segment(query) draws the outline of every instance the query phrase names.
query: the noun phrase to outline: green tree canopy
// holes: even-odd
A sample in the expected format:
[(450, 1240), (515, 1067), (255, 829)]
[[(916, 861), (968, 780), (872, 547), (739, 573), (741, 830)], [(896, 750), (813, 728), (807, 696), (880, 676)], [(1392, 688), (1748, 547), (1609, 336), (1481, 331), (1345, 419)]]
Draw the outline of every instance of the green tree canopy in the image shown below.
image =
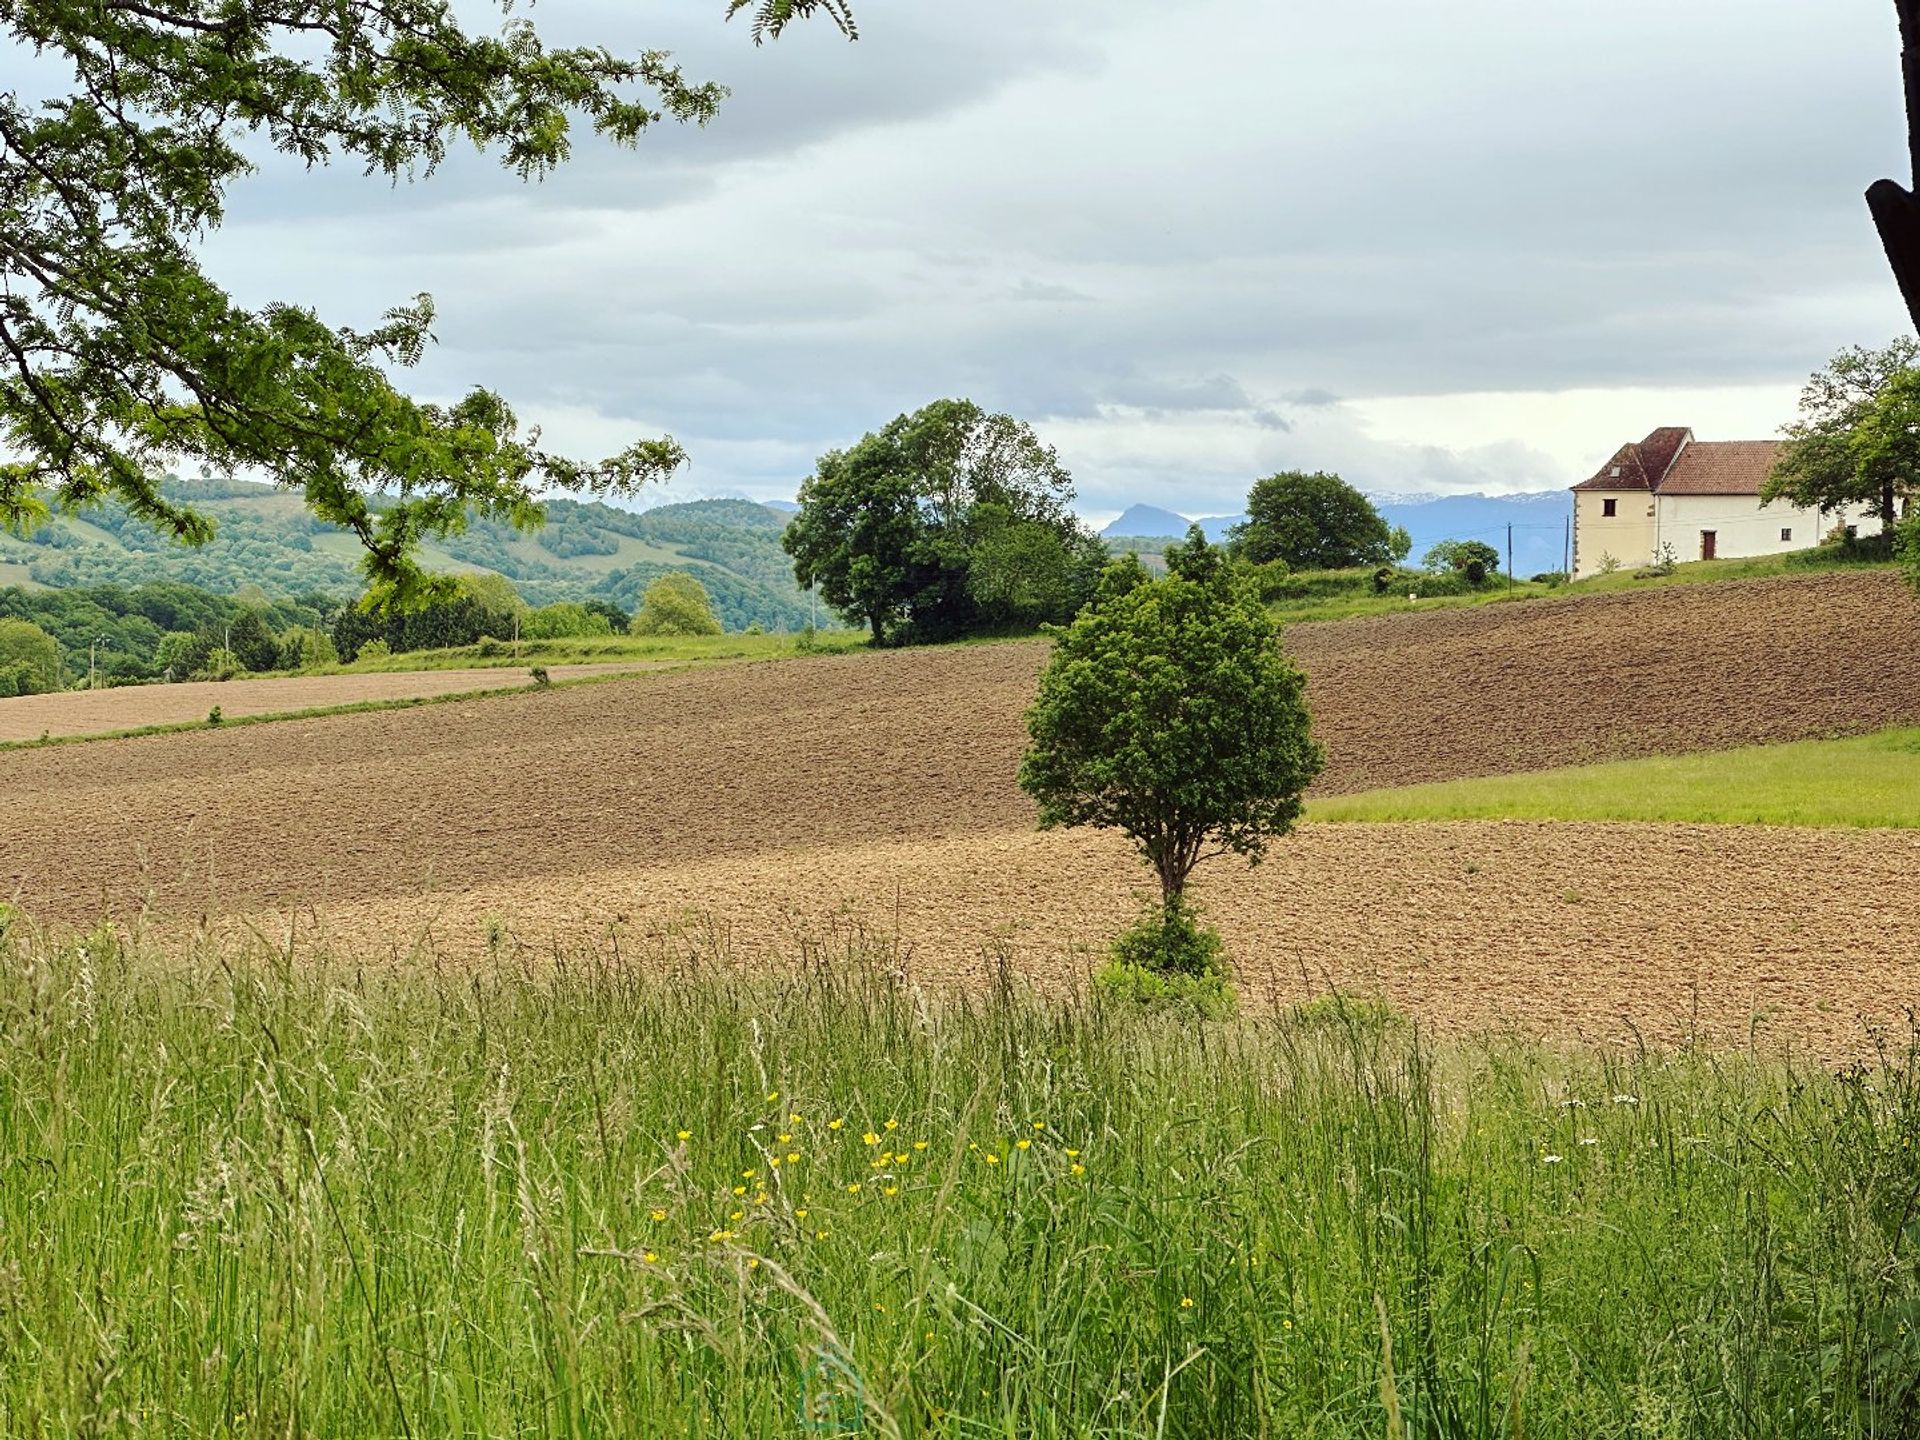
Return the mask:
[[(21, 89), (0, 91), (0, 449), (0, 523), (31, 524), (50, 509), (118, 498), (137, 517), (193, 542), (209, 538), (213, 525), (154, 477), (189, 460), (218, 473), (255, 472), (302, 493), (313, 513), (359, 537), (375, 602), (408, 602), (446, 591), (414, 558), (421, 538), (459, 529), (469, 512), (532, 527), (542, 490), (625, 493), (678, 467), (684, 455), (670, 438), (646, 439), (600, 461), (580, 462), (545, 450), (500, 395), (481, 388), (447, 406), (412, 400), (391, 375), (417, 361), (429, 339), (434, 307), (426, 294), (396, 306), (369, 330), (334, 327), (298, 304), (241, 307), (200, 265), (199, 241), (221, 222), (229, 188), (267, 147), (311, 167), (339, 159), (394, 180), (432, 173), (457, 139), (493, 152), (521, 178), (543, 175), (567, 158), (577, 122), (622, 145), (667, 119), (704, 124), (725, 97), (721, 86), (689, 80), (663, 51), (624, 58), (597, 46), (549, 48), (527, 19), (510, 19), (493, 35), (468, 27), (449, 0), (17, 0), (0, 8), (0, 32), (63, 92), (36, 101)], [(750, 9), (757, 40), (812, 12), (824, 13), (852, 33), (845, 0), (727, 0), (727, 15)]]
[(525, 617), (522, 634), (531, 639), (572, 638), (611, 634), (611, 627), (605, 615), (579, 603), (562, 601), (532, 611)]
[(714, 613), (707, 591), (697, 578), (685, 572), (675, 571), (659, 577), (648, 586), (630, 626), (630, 633), (637, 636), (693, 636), (722, 634), (723, 628)]
[(1437, 572), (1454, 571), (1471, 573), (1476, 564), (1482, 577), (1498, 570), (1500, 562), (1499, 552), (1495, 547), (1483, 541), (1467, 540), (1443, 540), (1430, 547), (1423, 558), (1423, 568)]
[(1281, 472), (1257, 481), (1249, 493), (1246, 520), (1232, 529), (1231, 544), (1236, 555), (1256, 565), (1279, 558), (1296, 570), (1342, 568), (1393, 563), (1398, 539), (1369, 500), (1333, 473)]
[(60, 688), (58, 647), (53, 637), (33, 623), (20, 619), (0, 618), (0, 696), (50, 692)]
[(1194, 866), (1211, 856), (1234, 852), (1258, 863), (1272, 838), (1287, 832), (1301, 813), (1303, 791), (1323, 765), (1321, 750), (1311, 738), (1302, 676), (1281, 649), (1278, 628), (1241, 575), (1195, 526), (1184, 545), (1168, 550), (1169, 575), (1152, 581), (1132, 555), (1108, 568), (1095, 598), (1058, 638), (1027, 720), (1031, 742), (1018, 774), (1020, 783), (1038, 802), (1042, 827), (1083, 825), (1118, 829), (1132, 839), (1160, 881), (1163, 904), (1172, 918)]
[(1004, 414), (989, 414), (967, 400), (942, 400), (895, 419), (846, 450), (824, 454), (800, 490), (800, 509), (782, 537), (801, 586), (814, 586), (838, 612), (870, 629), (876, 644), (904, 638), (937, 639), (967, 633), (985, 624), (1066, 618), (1084, 597), (1103, 551), (1071, 514), (1072, 480), (1055, 453), (1026, 423)]
[(454, 581), (454, 593), (474, 600), (483, 608), (498, 615), (511, 617), (516, 615), (525, 616), (529, 607), (512, 582), (503, 575), (486, 572), (469, 572), (458, 575)]
[[(1845, 348), (1810, 378), (1800, 394), (1798, 419), (1784, 427), (1785, 442), (1761, 491), (1763, 502), (1784, 499), (1795, 505), (1835, 511), (1862, 504), (1873, 504), (1890, 531), (1896, 520), (1896, 492), (1917, 473), (1907, 465), (1895, 426), (1920, 420), (1912, 409), (1916, 387), (1903, 381), (1920, 361), (1920, 340), (1900, 336), (1879, 351), (1857, 346)], [(1871, 419), (1867, 435), (1855, 434)]]

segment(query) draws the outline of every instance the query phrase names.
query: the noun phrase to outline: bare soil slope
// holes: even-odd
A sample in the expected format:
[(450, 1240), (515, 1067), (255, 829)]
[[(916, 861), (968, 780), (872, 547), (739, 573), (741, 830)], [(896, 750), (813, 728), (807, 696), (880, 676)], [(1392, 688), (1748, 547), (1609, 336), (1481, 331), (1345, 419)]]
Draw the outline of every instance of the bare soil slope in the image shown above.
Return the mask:
[[(534, 695), (0, 754), (0, 893), (16, 888), (35, 911), (68, 916), (124, 909), (146, 896), (165, 909), (251, 908), (323, 895), (339, 900), (639, 864), (668, 864), (791, 849), (1030, 828), (1033, 808), (1014, 784), (1025, 707), (1046, 648), (1036, 643), (839, 656), (668, 673)], [(1722, 584), (1294, 627), (1288, 641), (1310, 673), (1310, 700), (1330, 761), (1321, 788), (1333, 792), (1635, 754), (1862, 730), (1920, 718), (1920, 652), (1885, 639), (1920, 625), (1920, 609), (1894, 576), (1878, 573)]]
[[(777, 915), (816, 924), (835, 909), (925, 916), (914, 941), (933, 964), (955, 974), (977, 963), (983, 936), (1015, 926), (1057, 970), (1064, 943), (1108, 934), (1129, 905), (1139, 871), (1110, 837), (1032, 835), (1033, 808), (1012, 782), (1042, 643), (827, 657), (666, 673), (543, 694), (0, 754), (0, 887), (41, 918), (77, 923), (150, 905), (170, 916), (315, 908), (358, 942), (392, 939), (435, 914), (467, 941), (491, 914), (549, 937), (697, 907), (765, 936)], [(1814, 987), (1807, 1014), (1850, 1015), (1854, 1000), (1907, 982), (1878, 936), (1915, 933), (1911, 879), (1920, 869), (1914, 838), (1635, 827), (1490, 827), (1312, 830), (1252, 875), (1219, 866), (1205, 884), (1245, 963), (1301, 978), (1376, 967), (1388, 988), (1416, 1003), (1451, 993), (1449, 976), (1477, 976), (1461, 1000), (1484, 1018), (1497, 991), (1548, 1014), (1563, 1002), (1553, 980), (1592, 962), (1585, 1014), (1643, 965), (1649, 993), (1671, 998), (1706, 967), (1717, 1025), (1732, 1025), (1773, 980)], [(1873, 573), (1734, 583), (1294, 627), (1288, 641), (1310, 673), (1310, 699), (1331, 759), (1323, 788), (1343, 790), (1624, 755), (1865, 730), (1920, 718), (1920, 654), (1887, 638), (1912, 632), (1920, 609), (1892, 575)]]
[(1920, 717), (1920, 655), (1900, 640), (1920, 627), (1920, 599), (1891, 571), (1868, 571), (1689, 585), (1295, 626), (1287, 639), (1310, 673), (1317, 727), (1335, 762), (1323, 788), (1331, 792), (1604, 760), (1874, 730)]
[[(55, 737), (98, 735), (153, 726), (191, 723), (203, 720), (215, 705), (228, 719), (378, 701), (421, 698), (526, 685), (526, 668), (502, 668), (308, 676), (134, 686), (0, 699), (0, 743)], [(638, 661), (549, 667), (556, 680), (586, 674), (646, 670), (672, 662)]]

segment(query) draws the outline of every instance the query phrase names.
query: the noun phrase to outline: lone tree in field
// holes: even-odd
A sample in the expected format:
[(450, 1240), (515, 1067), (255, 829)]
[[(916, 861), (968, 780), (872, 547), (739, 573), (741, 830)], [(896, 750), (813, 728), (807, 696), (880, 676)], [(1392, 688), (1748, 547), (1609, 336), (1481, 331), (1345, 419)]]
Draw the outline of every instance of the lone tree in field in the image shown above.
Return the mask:
[(648, 586), (630, 626), (630, 633), (637, 636), (705, 636), (723, 634), (723, 626), (714, 613), (708, 593), (697, 577), (675, 570), (659, 577)]
[[(431, 337), (432, 302), (420, 294), (365, 332), (333, 327), (295, 304), (243, 309), (200, 266), (200, 241), (221, 222), (228, 190), (269, 147), (308, 167), (338, 159), (394, 181), (433, 172), (456, 140), (494, 151), (517, 176), (542, 176), (567, 158), (576, 121), (625, 146), (666, 118), (703, 124), (725, 98), (722, 86), (689, 80), (663, 51), (623, 57), (594, 46), (547, 49), (529, 20), (514, 18), (487, 35), (448, 0), (9, 0), (0, 10), (14, 88), (0, 88), (0, 525), (30, 526), (58, 507), (117, 500), (136, 516), (189, 542), (209, 539), (214, 526), (155, 479), (167, 469), (245, 470), (301, 492), (314, 514), (357, 535), (376, 603), (409, 603), (445, 591), (416, 561), (421, 539), (460, 528), (470, 511), (528, 528), (539, 522), (541, 491), (624, 493), (675, 470), (684, 457), (671, 438), (646, 439), (595, 463), (549, 453), (497, 394), (481, 388), (449, 406), (414, 401), (389, 374), (416, 362)], [(756, 41), (815, 11), (853, 33), (846, 0), (724, 0), (726, 15), (750, 11)]]
[(1209, 545), (1197, 526), (1166, 555), (1170, 573), (1156, 581), (1130, 556), (1107, 568), (1095, 599), (1058, 638), (1027, 720), (1032, 742), (1019, 771), (1020, 784), (1038, 801), (1042, 827), (1086, 825), (1125, 832), (1155, 872), (1162, 890), (1159, 922), (1168, 935), (1185, 925), (1184, 890), (1196, 865), (1229, 852), (1259, 863), (1271, 839), (1289, 831), (1302, 810), (1302, 793), (1323, 765), (1322, 749), (1310, 738), (1303, 677), (1282, 651), (1278, 626), (1222, 551)]
[(1236, 556), (1256, 566), (1280, 559), (1293, 569), (1333, 569), (1388, 564), (1404, 557), (1411, 543), (1391, 528), (1367, 498), (1335, 474), (1295, 472), (1281, 472), (1256, 482), (1249, 493), (1246, 520), (1233, 528), (1229, 541)]

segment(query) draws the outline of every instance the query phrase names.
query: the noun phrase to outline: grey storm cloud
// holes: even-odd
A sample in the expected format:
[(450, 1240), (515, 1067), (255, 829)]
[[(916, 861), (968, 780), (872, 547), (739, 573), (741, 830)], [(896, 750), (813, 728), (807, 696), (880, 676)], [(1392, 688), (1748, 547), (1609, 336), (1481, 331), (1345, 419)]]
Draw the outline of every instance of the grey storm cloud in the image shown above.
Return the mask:
[(1353, 408), (1377, 397), (1793, 382), (1843, 343), (1884, 340), (1901, 319), (1859, 192), (1905, 163), (1892, 7), (1781, 0), (1467, 0), (1331, 6), (1306, 0), (1061, 0), (861, 1), (858, 45), (817, 24), (757, 50), (714, 0), (645, 7), (549, 2), (531, 13), (552, 42), (671, 48), (692, 76), (723, 81), (734, 93), (709, 128), (664, 126), (627, 152), (584, 137), (568, 167), (532, 185), (467, 152), (426, 183), (402, 186), (265, 159), (205, 248), (216, 271), (249, 304), (285, 298), (352, 325), (423, 289), (437, 296), (439, 341), (410, 384), (436, 396), (488, 384), (578, 449), (666, 430), (690, 446), (698, 488), (790, 495), (815, 455), (931, 398), (955, 393), (1030, 418), (1061, 447), (1091, 505), (1148, 499), (1190, 511), (1231, 508), (1250, 476), (1291, 463), (1341, 469), (1377, 490), (1537, 487), (1554, 468), (1523, 432), (1451, 448), (1373, 439)]

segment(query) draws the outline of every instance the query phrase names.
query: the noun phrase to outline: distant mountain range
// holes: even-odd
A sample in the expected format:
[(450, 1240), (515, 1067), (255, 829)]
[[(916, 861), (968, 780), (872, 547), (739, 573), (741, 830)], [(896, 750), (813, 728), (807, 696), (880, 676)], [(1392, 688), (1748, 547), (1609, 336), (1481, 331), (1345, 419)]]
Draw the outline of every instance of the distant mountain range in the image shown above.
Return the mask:
[[(1448, 496), (1374, 497), (1376, 506), (1389, 524), (1406, 528), (1413, 542), (1409, 560), (1416, 565), (1431, 546), (1443, 540), (1484, 540), (1505, 554), (1511, 525), (1513, 568), (1521, 576), (1564, 568), (1567, 521), (1571, 514), (1570, 493), (1562, 490), (1502, 495), (1469, 494)], [(1149, 504), (1133, 504), (1100, 532), (1104, 539), (1163, 539), (1183, 536), (1192, 520), (1175, 512)], [(1197, 522), (1210, 540), (1220, 540), (1244, 515), (1199, 517)]]

